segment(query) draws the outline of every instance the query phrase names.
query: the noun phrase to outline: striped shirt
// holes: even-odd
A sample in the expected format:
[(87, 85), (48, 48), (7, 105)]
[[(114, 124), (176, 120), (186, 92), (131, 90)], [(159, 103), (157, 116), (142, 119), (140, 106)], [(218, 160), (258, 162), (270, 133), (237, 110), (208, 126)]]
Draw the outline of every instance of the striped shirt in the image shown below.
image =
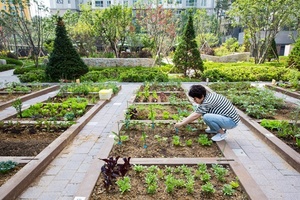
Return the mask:
[(228, 117), (232, 119), (236, 124), (240, 121), (240, 118), (235, 108), (231, 102), (228, 99), (221, 95), (216, 93), (208, 93), (201, 104), (196, 108), (195, 112), (203, 115), (207, 113), (216, 114)]

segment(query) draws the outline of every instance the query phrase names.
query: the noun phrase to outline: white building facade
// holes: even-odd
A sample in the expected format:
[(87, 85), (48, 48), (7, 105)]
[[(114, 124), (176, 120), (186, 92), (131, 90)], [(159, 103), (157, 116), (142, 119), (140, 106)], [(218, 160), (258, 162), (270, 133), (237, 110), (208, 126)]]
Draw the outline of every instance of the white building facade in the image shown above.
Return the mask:
[[(84, 4), (89, 3), (92, 5), (92, 9), (104, 9), (111, 6), (112, 5), (122, 5), (131, 7), (134, 9), (136, 5), (141, 4), (146, 4), (150, 1), (144, 0), (49, 0), (50, 2), (50, 10), (51, 14), (55, 14), (55, 13), (59, 12), (60, 15), (64, 14), (67, 10), (76, 11), (80, 11), (80, 4)], [(216, 0), (156, 0), (156, 2), (151, 1), (152, 3), (154, 5), (163, 5), (164, 8), (168, 9), (185, 10), (191, 8), (199, 8), (206, 9), (208, 13), (209, 14), (213, 14), (216, 3)]]

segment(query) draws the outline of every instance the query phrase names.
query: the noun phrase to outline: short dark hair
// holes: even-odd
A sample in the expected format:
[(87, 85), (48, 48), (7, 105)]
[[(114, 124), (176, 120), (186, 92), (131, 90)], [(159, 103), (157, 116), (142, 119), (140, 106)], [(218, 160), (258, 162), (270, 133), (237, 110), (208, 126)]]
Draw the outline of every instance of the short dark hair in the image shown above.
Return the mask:
[(189, 96), (193, 98), (195, 97), (200, 98), (205, 97), (206, 95), (206, 89), (201, 85), (192, 85), (188, 93)]

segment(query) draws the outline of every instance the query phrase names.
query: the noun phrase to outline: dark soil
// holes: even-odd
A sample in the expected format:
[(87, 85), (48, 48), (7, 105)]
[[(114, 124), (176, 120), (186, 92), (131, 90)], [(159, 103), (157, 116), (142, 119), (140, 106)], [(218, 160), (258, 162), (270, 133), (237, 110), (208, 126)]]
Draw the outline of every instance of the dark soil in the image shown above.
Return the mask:
[(16, 124), (12, 126), (4, 126), (0, 127), (0, 156), (35, 156), (38, 154), (67, 129), (68, 128), (52, 128), (48, 130), (46, 127), (37, 127), (33, 125), (26, 125)]
[[(198, 138), (200, 134), (204, 134), (210, 139), (214, 135), (209, 135), (204, 132), (204, 127), (201, 125), (192, 125), (179, 128), (177, 135), (174, 129), (173, 124), (155, 124), (154, 129), (152, 129), (152, 124), (138, 124), (130, 126), (127, 130), (125, 126), (123, 126), (120, 132), (122, 136), (127, 135), (129, 136), (129, 140), (121, 143), (121, 145), (117, 143), (113, 147), (112, 151), (110, 152), (110, 156), (117, 157), (115, 156), (126, 157), (148, 158), (179, 157), (189, 158), (194, 157), (222, 157), (222, 152), (218, 148), (215, 142), (208, 146), (206, 144), (205, 146), (198, 143)], [(180, 145), (173, 145), (173, 136), (179, 136), (180, 140)], [(186, 140), (192, 140), (192, 145), (190, 146), (186, 145)], [(142, 139), (142, 133), (146, 133), (146, 143)], [(118, 142), (117, 136), (115, 138), (116, 142)]]

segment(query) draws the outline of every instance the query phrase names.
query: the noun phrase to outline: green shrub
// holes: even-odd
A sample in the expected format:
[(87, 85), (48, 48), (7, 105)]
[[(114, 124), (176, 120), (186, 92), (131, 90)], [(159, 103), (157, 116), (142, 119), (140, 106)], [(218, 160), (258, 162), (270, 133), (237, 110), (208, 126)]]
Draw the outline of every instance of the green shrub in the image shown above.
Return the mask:
[(48, 77), (57, 82), (59, 79), (64, 79), (73, 80), (78, 78), (88, 72), (88, 68), (74, 48), (70, 39), (68, 36), (64, 23), (61, 17), (59, 17), (57, 23), (56, 30), (56, 37), (54, 41), (54, 48), (49, 57), (49, 61), (45, 71)]
[(288, 66), (296, 69), (300, 71), (300, 38), (298, 38), (291, 52), (288, 57)]
[(0, 69), (1, 73), (2, 71), (6, 71), (12, 69), (14, 69), (15, 65), (11, 64), (8, 64), (4, 65), (0, 65)]
[(45, 71), (41, 69), (36, 69), (38, 70), (30, 71), (19, 76), (20, 81), (24, 83), (27, 82), (45, 82), (47, 80), (46, 76)]
[(15, 68), (13, 75), (14, 73), (14, 75), (18, 75), (25, 74), (25, 73), (39, 69), (43, 69), (44, 71), (45, 67), (46, 66), (40, 65), (39, 68), (38, 68), (34, 66), (23, 67), (19, 67)]
[(11, 64), (19, 66), (22, 66), (23, 64), (23, 62), (19, 60), (11, 58), (1, 56), (0, 59), (5, 59), (6, 60), (6, 64)]

